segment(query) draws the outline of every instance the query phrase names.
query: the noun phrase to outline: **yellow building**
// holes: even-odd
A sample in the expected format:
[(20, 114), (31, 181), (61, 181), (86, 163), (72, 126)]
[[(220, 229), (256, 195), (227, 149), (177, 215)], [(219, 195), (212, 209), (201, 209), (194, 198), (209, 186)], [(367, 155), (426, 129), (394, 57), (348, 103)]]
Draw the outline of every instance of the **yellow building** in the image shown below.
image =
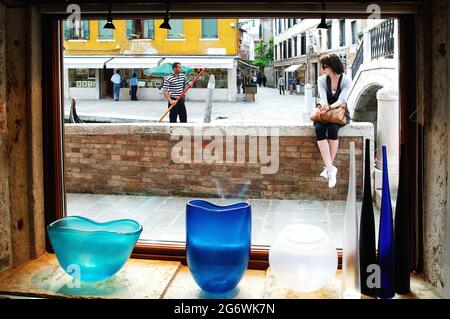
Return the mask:
[[(110, 98), (112, 94), (111, 77), (116, 70), (120, 70), (126, 84), (132, 73), (136, 73), (139, 79), (138, 99), (161, 99), (160, 88), (163, 79), (145, 75), (144, 70), (165, 62), (179, 62), (183, 65), (194, 68), (193, 77), (203, 66), (207, 69), (205, 74), (189, 92), (187, 99), (202, 100), (206, 97), (206, 86), (210, 73), (215, 75), (216, 83), (215, 100), (232, 101), (236, 100), (236, 61), (239, 50), (239, 29), (236, 29), (238, 19), (178, 19), (170, 20), (171, 30), (162, 29), (158, 27), (164, 20), (156, 19), (137, 19), (133, 20), (114, 20), (115, 30), (109, 30), (102, 28), (106, 21), (82, 21), (79, 28), (71, 28), (66, 24), (64, 28), (64, 60), (66, 85), (65, 90), (66, 97), (74, 97), (88, 99)], [(121, 93), (121, 98), (129, 99), (126, 86)]]

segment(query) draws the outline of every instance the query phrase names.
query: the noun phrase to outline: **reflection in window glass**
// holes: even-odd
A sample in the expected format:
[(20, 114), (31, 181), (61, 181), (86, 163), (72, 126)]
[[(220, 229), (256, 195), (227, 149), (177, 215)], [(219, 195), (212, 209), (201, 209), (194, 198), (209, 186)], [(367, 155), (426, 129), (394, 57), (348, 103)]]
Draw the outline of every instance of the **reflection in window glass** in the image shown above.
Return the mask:
[(89, 21), (82, 21), (78, 26), (76, 23), (71, 25), (69, 21), (67, 19), (64, 24), (64, 39), (67, 40), (89, 40)]
[(130, 87), (130, 79), (132, 76), (135, 72), (138, 79), (138, 87), (143, 88), (154, 88), (158, 89), (162, 87), (163, 79), (162, 77), (155, 77), (145, 74), (144, 71), (146, 69), (120, 69), (120, 73), (125, 81), (124, 86), (125, 87)]
[(78, 88), (95, 88), (96, 86), (96, 70), (94, 69), (69, 69), (69, 87)]
[[(218, 89), (224, 89), (228, 88), (227, 69), (206, 69), (205, 71), (199, 79), (194, 83), (193, 88), (207, 88), (208, 83), (210, 76), (210, 75), (214, 74), (215, 78), (215, 88)], [(192, 75), (197, 74), (202, 70), (200, 69), (194, 69), (194, 71), (191, 76), (191, 80), (194, 79)]]

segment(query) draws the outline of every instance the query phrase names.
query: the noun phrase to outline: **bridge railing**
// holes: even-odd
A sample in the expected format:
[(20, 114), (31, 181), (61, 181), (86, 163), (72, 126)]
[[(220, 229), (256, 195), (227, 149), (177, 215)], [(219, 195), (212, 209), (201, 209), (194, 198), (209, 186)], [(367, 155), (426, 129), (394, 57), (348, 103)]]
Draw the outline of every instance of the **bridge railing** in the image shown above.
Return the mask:
[(371, 43), (371, 59), (382, 58), (394, 58), (394, 20), (390, 19), (383, 22), (379, 25), (373, 28), (369, 31), (370, 35)]
[(389, 19), (370, 29), (364, 31), (364, 38), (359, 47), (354, 61), (352, 65), (352, 75), (353, 79), (357, 75), (358, 71), (362, 65), (376, 59), (383, 58), (391, 59), (395, 57), (396, 52), (395, 41), (395, 31), (396, 25), (394, 19)]
[(354, 61), (352, 65), (352, 77), (353, 79), (356, 75), (360, 67), (364, 60), (364, 42), (362, 42), (359, 48)]

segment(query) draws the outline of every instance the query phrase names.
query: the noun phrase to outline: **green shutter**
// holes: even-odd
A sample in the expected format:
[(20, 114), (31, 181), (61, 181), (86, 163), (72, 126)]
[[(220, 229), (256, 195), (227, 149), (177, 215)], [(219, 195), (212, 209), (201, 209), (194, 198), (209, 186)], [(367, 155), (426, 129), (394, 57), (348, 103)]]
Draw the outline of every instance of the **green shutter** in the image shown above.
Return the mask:
[(218, 23), (217, 19), (202, 19), (202, 38), (218, 38)]
[(89, 21), (83, 21), (83, 34), (82, 38), (88, 40), (90, 36), (89, 35)]
[(172, 19), (174, 20), (170, 20), (170, 22), (171, 30), (168, 30), (168, 38), (173, 39), (179, 39), (184, 37), (183, 28), (183, 20), (181, 19)]
[(64, 38), (65, 40), (69, 40), (71, 39), (70, 35), (70, 31), (71, 31), (68, 25), (68, 23), (66, 20), (63, 25), (64, 33)]
[(127, 20), (126, 23), (126, 36), (128, 40), (132, 39), (133, 25), (133, 21), (131, 20)]
[(98, 20), (98, 38), (102, 40), (109, 39), (114, 39), (114, 35), (113, 30), (109, 29), (105, 29), (103, 28), (104, 26), (107, 22), (106, 20)]
[(148, 32), (148, 38), (150, 39), (154, 39), (154, 21), (152, 18), (151, 20), (147, 20)]

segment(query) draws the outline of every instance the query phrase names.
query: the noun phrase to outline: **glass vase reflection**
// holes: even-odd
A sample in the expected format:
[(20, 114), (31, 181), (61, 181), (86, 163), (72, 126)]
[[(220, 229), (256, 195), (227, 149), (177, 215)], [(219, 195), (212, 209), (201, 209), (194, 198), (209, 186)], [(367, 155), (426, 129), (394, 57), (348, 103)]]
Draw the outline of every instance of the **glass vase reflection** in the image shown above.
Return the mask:
[(187, 203), (186, 222), (186, 249), (188, 266), (196, 283), (205, 291), (211, 293), (222, 293), (227, 292), (235, 288), (241, 280), (248, 265), (251, 246), (251, 205), (245, 201), (226, 206), (219, 206), (203, 200), (193, 200)]
[(136, 243), (143, 229), (141, 224), (133, 220), (127, 219), (114, 220), (109, 222), (99, 223), (84, 217), (78, 216), (71, 216), (56, 221), (47, 226), (48, 235), (55, 254), (60, 265), (68, 274), (81, 281), (86, 282), (94, 282), (107, 279), (117, 273), (125, 264), (129, 258)]

